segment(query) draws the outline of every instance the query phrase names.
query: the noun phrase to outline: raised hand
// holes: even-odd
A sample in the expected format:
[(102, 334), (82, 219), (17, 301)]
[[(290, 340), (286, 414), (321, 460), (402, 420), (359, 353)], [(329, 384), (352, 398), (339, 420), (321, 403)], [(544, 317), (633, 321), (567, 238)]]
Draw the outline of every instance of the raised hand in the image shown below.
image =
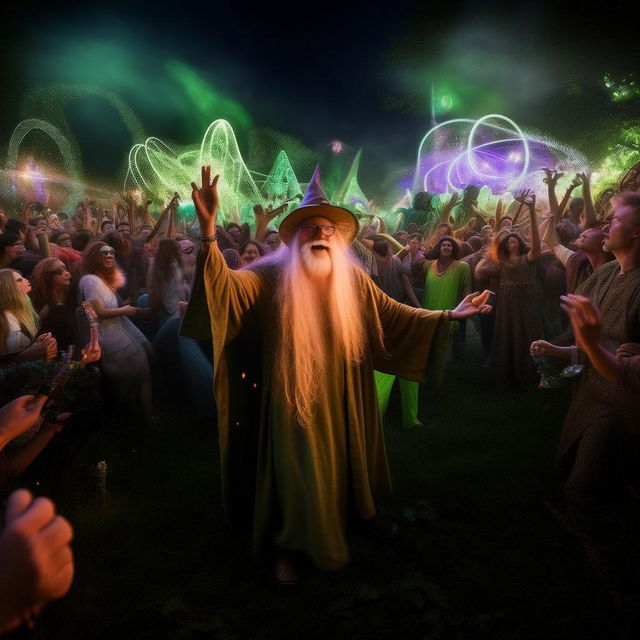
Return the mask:
[(582, 176), (586, 176), (582, 173), (576, 173), (575, 177), (572, 179), (571, 184), (570, 183), (571, 188), (575, 188), (583, 184), (583, 180)]
[(200, 189), (195, 182), (191, 182), (192, 190), (192, 197), (200, 225), (202, 235), (211, 235), (215, 234), (216, 219), (219, 206), (217, 187), (219, 176), (215, 176), (211, 181), (211, 166), (203, 166), (201, 169), (201, 185)]
[(584, 185), (590, 183), (591, 178), (591, 174), (587, 172), (581, 172), (576, 174), (576, 178), (573, 180), (577, 179), (581, 181), (579, 182)]
[(585, 351), (593, 347), (599, 343), (601, 334), (601, 325), (600, 312), (598, 308), (592, 301), (585, 297), (573, 294), (570, 294), (565, 296), (561, 296), (561, 308), (569, 315), (577, 345)]
[(536, 197), (532, 190), (526, 189), (516, 195), (514, 199), (518, 202), (530, 208), (535, 208)]
[(555, 186), (560, 178), (564, 176), (564, 173), (558, 172), (557, 170), (553, 170), (548, 168), (541, 169), (544, 171), (546, 176), (543, 180), (544, 183), (553, 186)]
[(452, 208), (461, 201), (461, 197), (459, 193), (453, 193), (446, 205)]
[(261, 204), (257, 204), (253, 206), (253, 210), (255, 221), (255, 237), (259, 242), (263, 241), (269, 222), (274, 218), (286, 210), (289, 201), (284, 202), (275, 209), (269, 209), (265, 210)]

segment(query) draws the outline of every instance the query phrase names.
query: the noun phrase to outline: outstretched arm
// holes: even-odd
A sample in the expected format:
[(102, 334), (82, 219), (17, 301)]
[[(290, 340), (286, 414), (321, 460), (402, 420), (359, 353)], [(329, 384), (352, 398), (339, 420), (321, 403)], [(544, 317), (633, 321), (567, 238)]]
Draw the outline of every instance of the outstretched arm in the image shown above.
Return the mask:
[(560, 219), (559, 208), (556, 191), (557, 180), (565, 174), (544, 167), (545, 177), (543, 181), (547, 186), (549, 206), (554, 221), (554, 225), (559, 223)]
[(532, 243), (531, 249), (527, 254), (527, 260), (530, 262), (534, 262), (540, 257), (541, 251), (541, 247), (539, 231), (536, 218), (535, 204), (536, 200), (535, 194), (529, 190), (525, 190), (519, 194), (516, 198), (520, 203), (528, 207), (530, 218), (531, 237)]
[(557, 223), (559, 223), (569, 202), (571, 195), (574, 189), (582, 183), (578, 173), (568, 187), (559, 206), (558, 217)]
[[(207, 312), (197, 305), (204, 302), (205, 293), (214, 340), (214, 347), (218, 353), (227, 341), (233, 338), (241, 328), (245, 314), (253, 307), (263, 288), (261, 279), (255, 271), (249, 270), (233, 271), (228, 268), (216, 244), (216, 224), (219, 202), (217, 190), (218, 176), (211, 179), (211, 169), (208, 165), (201, 168), (202, 182), (200, 188), (192, 181), (192, 196), (201, 229), (202, 250), (204, 257), (201, 275), (196, 277), (190, 303), (185, 316), (186, 323), (197, 321), (190, 316)], [(195, 305), (191, 313), (192, 302)]]
[(451, 213), (460, 200), (460, 194), (454, 193), (450, 198), (443, 208), (438, 221), (438, 224), (445, 223), (450, 224), (450, 219)]
[(576, 174), (582, 182), (582, 195), (584, 202), (584, 209), (583, 213), (584, 217), (584, 229), (589, 228), (596, 224), (597, 220), (597, 216), (592, 197), (590, 181), (591, 177), (590, 173), (584, 173)]

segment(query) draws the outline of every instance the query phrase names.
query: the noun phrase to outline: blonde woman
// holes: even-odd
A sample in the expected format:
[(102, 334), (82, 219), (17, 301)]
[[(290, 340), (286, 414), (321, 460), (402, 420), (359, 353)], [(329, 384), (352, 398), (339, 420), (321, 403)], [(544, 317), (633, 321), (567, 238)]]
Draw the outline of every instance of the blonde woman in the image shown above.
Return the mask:
[(49, 332), (38, 336), (38, 317), (34, 310), (29, 297), (31, 286), (28, 280), (18, 271), (11, 269), (1, 269), (0, 274), (0, 354), (3, 362), (21, 362), (42, 359), (46, 360), (53, 359), (57, 354), (57, 342)]

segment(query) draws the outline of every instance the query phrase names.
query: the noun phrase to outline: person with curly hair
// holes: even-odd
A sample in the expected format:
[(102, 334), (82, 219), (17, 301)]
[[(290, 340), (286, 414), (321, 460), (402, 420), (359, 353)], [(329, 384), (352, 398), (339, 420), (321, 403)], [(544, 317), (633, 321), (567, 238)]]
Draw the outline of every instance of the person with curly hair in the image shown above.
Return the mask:
[(524, 388), (535, 383), (537, 376), (536, 368), (530, 354), (531, 343), (544, 337), (541, 294), (535, 275), (535, 264), (542, 254), (535, 209), (535, 196), (525, 192), (519, 196), (529, 209), (532, 247), (528, 250), (523, 239), (518, 233), (508, 232), (497, 235), (486, 259), (477, 264), (476, 273), (482, 277), (499, 276), (499, 287), (496, 306), (494, 336), (491, 355), (491, 369), (499, 388), (519, 387)]
[(99, 341), (102, 354), (100, 365), (108, 386), (114, 395), (114, 404), (121, 411), (131, 410), (134, 416), (139, 411), (147, 420), (151, 414), (151, 379), (148, 355), (151, 351), (149, 343), (142, 333), (130, 320), (128, 316), (136, 316), (137, 308), (130, 305), (122, 305), (116, 293), (125, 283), (125, 276), (115, 263), (115, 250), (104, 242), (97, 241), (87, 247), (84, 253), (81, 268), (82, 276), (78, 285), (82, 301), (90, 301), (99, 319)]

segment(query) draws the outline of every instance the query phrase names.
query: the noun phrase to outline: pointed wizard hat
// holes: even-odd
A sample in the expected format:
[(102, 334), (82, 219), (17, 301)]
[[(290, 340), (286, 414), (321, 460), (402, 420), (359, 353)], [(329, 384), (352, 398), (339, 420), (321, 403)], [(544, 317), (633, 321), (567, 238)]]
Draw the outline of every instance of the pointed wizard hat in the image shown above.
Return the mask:
[(320, 183), (320, 176), (319, 167), (317, 165), (301, 204), (284, 218), (279, 227), (279, 234), (282, 242), (289, 247), (296, 233), (297, 229), (304, 220), (314, 217), (323, 217), (329, 219), (335, 226), (337, 231), (348, 245), (357, 237), (359, 227), (357, 220), (353, 214), (345, 208), (334, 206), (329, 203)]

